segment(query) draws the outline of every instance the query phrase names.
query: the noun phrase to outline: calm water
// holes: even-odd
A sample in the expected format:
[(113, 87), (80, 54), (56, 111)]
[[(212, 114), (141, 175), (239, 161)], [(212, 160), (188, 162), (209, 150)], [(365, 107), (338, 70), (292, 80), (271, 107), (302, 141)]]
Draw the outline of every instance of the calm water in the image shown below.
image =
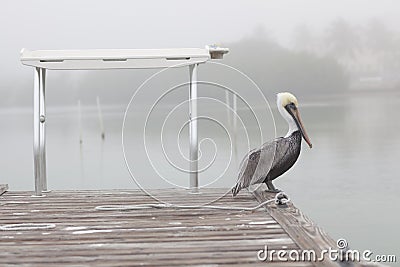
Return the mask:
[[(277, 180), (276, 185), (290, 195), (294, 203), (335, 238), (345, 237), (352, 248), (370, 249), (377, 254), (396, 254), (400, 257), (399, 234), (400, 217), (398, 205), (400, 198), (399, 190), (400, 128), (399, 120), (400, 92), (353, 92), (346, 96), (300, 103), (303, 120), (313, 143), (313, 150), (304, 145), (299, 162), (284, 176)], [(78, 109), (74, 108), (48, 108), (48, 144), (47, 148), (48, 162), (48, 183), (50, 189), (82, 189), (137, 188), (126, 168), (121, 143), (122, 118), (125, 106), (103, 108), (106, 137), (102, 142), (96, 107), (84, 107), (82, 113), (82, 129), (79, 129)], [(155, 188), (172, 187), (172, 184), (187, 186), (189, 176), (178, 168), (187, 169), (187, 128), (183, 127), (180, 137), (178, 131), (187, 116), (187, 106), (176, 108), (174, 116), (167, 120), (159, 118), (171, 111), (173, 107), (161, 107), (149, 117), (150, 123), (144, 132), (142, 121), (147, 113), (128, 113), (125, 135), (127, 161), (135, 177), (142, 186)], [(202, 156), (200, 167), (206, 167), (212, 163), (200, 176), (201, 185), (210, 184), (215, 187), (229, 187), (235, 182), (238, 162), (249, 146), (255, 146), (260, 142), (257, 129), (251, 121), (253, 116), (239, 105), (239, 111), (247, 128), (238, 125), (236, 136), (227, 134), (224, 128), (209, 120), (199, 121), (199, 138), (210, 137), (201, 144)], [(32, 135), (31, 110), (16, 109), (12, 110), (0, 110), (2, 150), (0, 176), (0, 182), (9, 184), (11, 190), (33, 190)], [(199, 115), (211, 116), (226, 123), (226, 110), (207, 102), (207, 108), (199, 108), (207, 110)], [(277, 124), (277, 135), (285, 135), (286, 125), (274, 107), (273, 111)], [(273, 138), (275, 128), (263, 128), (264, 140)], [(168, 121), (161, 135), (160, 127), (163, 121)], [(231, 144), (239, 156), (231, 155)], [(83, 145), (78, 143), (82, 131)], [(146, 149), (142, 148), (145, 139)], [(268, 118), (267, 124), (273, 122)], [(245, 128), (249, 134), (246, 138)], [(168, 160), (176, 166), (173, 168)]]

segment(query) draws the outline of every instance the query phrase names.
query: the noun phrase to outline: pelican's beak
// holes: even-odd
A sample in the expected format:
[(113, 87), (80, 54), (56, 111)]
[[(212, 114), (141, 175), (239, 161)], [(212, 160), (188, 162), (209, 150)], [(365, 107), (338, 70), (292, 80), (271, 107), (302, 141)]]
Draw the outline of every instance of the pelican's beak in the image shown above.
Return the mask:
[(307, 143), (310, 148), (312, 148), (312, 144), (308, 136), (302, 121), (301, 118), (300, 113), (297, 107), (293, 105), (287, 105), (290, 107), (287, 109), (294, 119), (298, 127), (299, 128), (304, 139)]

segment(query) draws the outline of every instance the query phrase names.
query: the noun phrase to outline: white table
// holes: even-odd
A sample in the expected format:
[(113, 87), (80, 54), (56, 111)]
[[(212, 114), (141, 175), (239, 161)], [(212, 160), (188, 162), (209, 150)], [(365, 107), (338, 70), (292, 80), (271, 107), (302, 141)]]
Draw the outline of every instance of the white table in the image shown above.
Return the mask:
[(190, 187), (195, 193), (198, 189), (198, 147), (197, 124), (197, 68), (200, 63), (204, 63), (211, 59), (222, 59), (224, 54), (228, 53), (229, 49), (212, 46), (203, 49), (195, 48), (167, 49), (138, 49), (74, 50), (41, 50), (31, 51), (24, 49), (21, 52), (21, 60), (22, 64), (34, 67), (34, 165), (35, 195), (40, 196), (47, 190), (46, 159), (46, 106), (45, 102), (46, 76), (46, 69), (57, 70), (87, 70), (110, 69), (137, 69), (158, 68), (181, 67), (189, 66), (190, 85), (189, 100), (189, 132), (190, 136), (189, 140), (190, 154)]

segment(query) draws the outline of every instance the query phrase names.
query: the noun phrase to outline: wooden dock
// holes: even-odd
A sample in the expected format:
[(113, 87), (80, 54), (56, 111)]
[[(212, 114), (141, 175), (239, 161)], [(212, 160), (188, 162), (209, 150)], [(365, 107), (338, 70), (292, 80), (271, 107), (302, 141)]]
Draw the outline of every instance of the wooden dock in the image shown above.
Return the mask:
[[(335, 247), (335, 242), (291, 204), (284, 208), (279, 208), (273, 203), (255, 211), (219, 210), (203, 208), (199, 209), (153, 208), (137, 210), (99, 210), (95, 208), (104, 205), (134, 205), (158, 202), (138, 190), (109, 190), (107, 191), (54, 191), (46, 194), (46, 197), (32, 197), (32, 192), (7, 192), (0, 197), (0, 227), (8, 226), (12, 224), (48, 224), (49, 229), (0, 230), (0, 266), (183, 266), (340, 266), (332, 261), (312, 262), (281, 261), (275, 258), (270, 262), (260, 261), (257, 257), (257, 252), (265, 248), (279, 250), (323, 249), (329, 246)], [(226, 195), (219, 199), (228, 190), (216, 189), (206, 189), (200, 194), (189, 194), (183, 190), (155, 190), (154, 193), (176, 204), (195, 205), (218, 199), (210, 205), (253, 207), (274, 195), (257, 191), (254, 196), (246, 192), (240, 193), (236, 198)]]

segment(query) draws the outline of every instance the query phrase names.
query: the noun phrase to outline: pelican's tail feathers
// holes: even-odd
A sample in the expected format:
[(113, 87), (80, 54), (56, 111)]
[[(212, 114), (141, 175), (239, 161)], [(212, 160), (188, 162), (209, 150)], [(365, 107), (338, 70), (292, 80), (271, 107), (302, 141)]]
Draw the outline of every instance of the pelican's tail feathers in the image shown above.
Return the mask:
[(233, 189), (232, 187), (232, 194), (234, 198), (237, 194), (238, 194), (241, 189), (240, 183), (237, 183)]

